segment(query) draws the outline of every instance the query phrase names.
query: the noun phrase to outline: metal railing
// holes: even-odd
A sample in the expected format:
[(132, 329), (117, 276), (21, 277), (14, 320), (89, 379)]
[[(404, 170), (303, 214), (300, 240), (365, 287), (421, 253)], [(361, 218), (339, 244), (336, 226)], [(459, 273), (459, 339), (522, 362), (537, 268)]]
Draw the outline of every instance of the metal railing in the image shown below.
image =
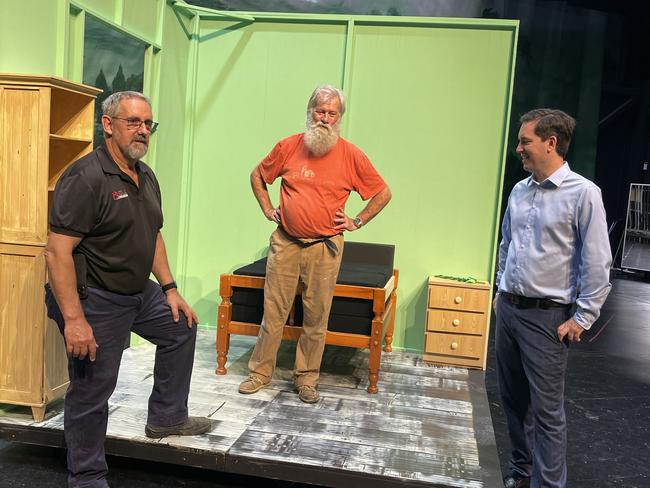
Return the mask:
[(629, 269), (650, 270), (650, 184), (638, 184), (632, 183), (630, 187), (625, 231), (624, 235), (621, 267)]

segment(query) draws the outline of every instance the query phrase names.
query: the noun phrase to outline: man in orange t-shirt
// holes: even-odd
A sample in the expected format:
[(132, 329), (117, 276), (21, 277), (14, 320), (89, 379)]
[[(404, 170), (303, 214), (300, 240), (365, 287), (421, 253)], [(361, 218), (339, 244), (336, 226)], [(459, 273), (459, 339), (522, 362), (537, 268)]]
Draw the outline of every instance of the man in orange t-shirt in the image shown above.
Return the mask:
[[(303, 327), (297, 346), (294, 373), (294, 381), (300, 399), (308, 404), (320, 400), (316, 389), (325, 341), (329, 313), (343, 250), (343, 232), (356, 230), (367, 223), (383, 209), (392, 196), (389, 188), (362, 151), (339, 136), (340, 122), (345, 110), (345, 100), (342, 91), (327, 85), (316, 88), (308, 101), (306, 131), (281, 140), (251, 173), (251, 186), (265, 217), (279, 225), (270, 238), (264, 294), (264, 316), (257, 342), (249, 363), (250, 375), (240, 384), (239, 393), (255, 393), (271, 381), (284, 327), (299, 284), (302, 291), (303, 311)], [(353, 219), (345, 215), (344, 208), (351, 191), (356, 191), (369, 204)], [(280, 176), (280, 206), (276, 208), (272, 205), (267, 189)]]

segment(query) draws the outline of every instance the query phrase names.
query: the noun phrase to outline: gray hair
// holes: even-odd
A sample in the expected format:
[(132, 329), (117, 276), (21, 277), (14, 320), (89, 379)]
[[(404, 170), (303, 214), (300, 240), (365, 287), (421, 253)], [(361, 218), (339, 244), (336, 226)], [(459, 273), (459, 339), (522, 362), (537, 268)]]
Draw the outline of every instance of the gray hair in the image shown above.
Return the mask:
[(127, 99), (137, 98), (145, 101), (151, 108), (151, 103), (148, 97), (139, 92), (133, 91), (122, 91), (113, 93), (104, 100), (102, 104), (102, 114), (111, 117), (115, 117), (118, 115), (119, 107), (121, 101)]
[(325, 101), (329, 101), (335, 97), (340, 101), (340, 115), (343, 116), (345, 109), (345, 95), (341, 90), (331, 85), (321, 85), (314, 90), (308, 102), (307, 111), (309, 116), (316, 106)]

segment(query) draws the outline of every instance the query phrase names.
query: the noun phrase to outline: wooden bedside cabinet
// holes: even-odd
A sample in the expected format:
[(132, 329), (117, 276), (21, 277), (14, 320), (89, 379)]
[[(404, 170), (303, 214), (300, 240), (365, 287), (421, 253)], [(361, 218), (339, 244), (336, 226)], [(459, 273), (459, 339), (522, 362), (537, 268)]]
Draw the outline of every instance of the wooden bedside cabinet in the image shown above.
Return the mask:
[(488, 313), (490, 304), (491, 288), (489, 283), (483, 282), (472, 284), (441, 278), (429, 277), (425, 339), (423, 359), (428, 362), (485, 369), (488, 331)]

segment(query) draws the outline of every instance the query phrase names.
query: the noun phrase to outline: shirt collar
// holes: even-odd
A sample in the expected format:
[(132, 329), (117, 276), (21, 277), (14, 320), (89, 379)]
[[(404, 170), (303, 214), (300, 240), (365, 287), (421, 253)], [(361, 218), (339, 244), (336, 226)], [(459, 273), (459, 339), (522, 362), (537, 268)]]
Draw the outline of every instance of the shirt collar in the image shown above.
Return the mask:
[(526, 183), (529, 187), (535, 184), (542, 187), (546, 188), (550, 186), (559, 187), (569, 175), (571, 171), (568, 162), (564, 161), (563, 165), (559, 168), (545, 180), (539, 183), (533, 179), (533, 175), (529, 176)]
[[(109, 174), (120, 175), (124, 174), (117, 164), (112, 158), (105, 145), (105, 142), (97, 148), (97, 152), (98, 158), (104, 172)], [(135, 168), (138, 173), (143, 173), (143, 174), (148, 172), (147, 167), (138, 160), (135, 165)]]

